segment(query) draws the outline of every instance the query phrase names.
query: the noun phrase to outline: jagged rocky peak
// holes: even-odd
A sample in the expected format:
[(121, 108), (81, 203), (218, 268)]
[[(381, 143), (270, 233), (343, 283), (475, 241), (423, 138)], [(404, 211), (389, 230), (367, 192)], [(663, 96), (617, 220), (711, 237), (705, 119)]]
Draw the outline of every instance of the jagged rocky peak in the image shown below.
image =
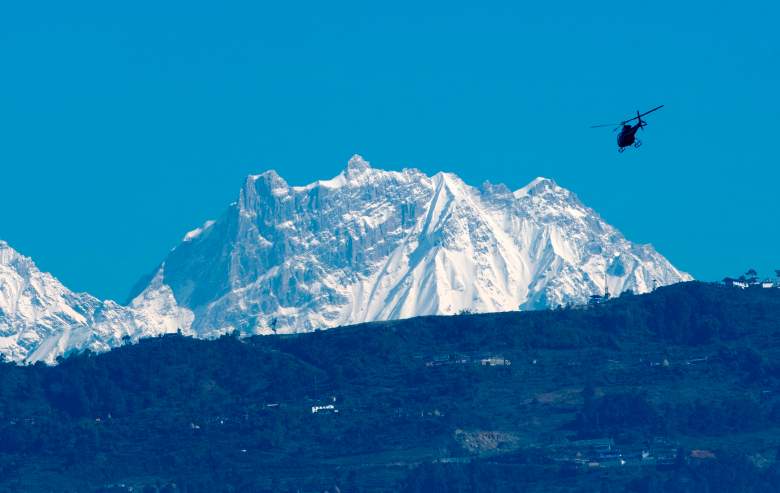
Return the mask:
[(558, 186), (554, 180), (543, 177), (537, 177), (526, 185), (513, 193), (518, 198), (543, 194), (547, 192), (560, 193), (568, 193), (568, 191)]
[(12, 263), (15, 268), (29, 267), (32, 262), (29, 258), (21, 255), (6, 242), (0, 239), (0, 265), (11, 267)]
[[(230, 209), (208, 229), (216, 233), (197, 238), (187, 250), (174, 249), (161, 270), (162, 286), (170, 287), (178, 304), (193, 313), (192, 332), (207, 336), (235, 329), (248, 333), (295, 332), (344, 324), (464, 310), (494, 311), (543, 308), (560, 304), (585, 302), (591, 294), (603, 292), (606, 286), (613, 294), (627, 289), (642, 293), (650, 287), (690, 279), (651, 248), (633, 245), (570, 192), (549, 179), (540, 177), (513, 193), (505, 185), (485, 183), (478, 190), (451, 173), (438, 173), (430, 178), (414, 168), (391, 172), (371, 167), (364, 158), (356, 154), (336, 177), (292, 188), (274, 172), (253, 176), (250, 191), (242, 191), (237, 210)], [(149, 287), (145, 295), (150, 296), (156, 288)]]
[(252, 184), (258, 181), (266, 183), (273, 187), (279, 186), (284, 187), (288, 186), (286, 182), (275, 170), (272, 169), (256, 175), (252, 175), (248, 176), (246, 180), (247, 184)]
[(349, 175), (354, 174), (358, 174), (371, 168), (370, 163), (364, 159), (361, 155), (355, 154), (349, 160), (345, 171)]
[(486, 194), (495, 195), (507, 195), (512, 193), (510, 189), (505, 184), (501, 183), (495, 184), (489, 181), (484, 181), (481, 187), (482, 192)]
[(263, 197), (268, 195), (273, 196), (285, 195), (290, 187), (287, 183), (275, 170), (270, 170), (257, 175), (252, 175), (248, 177), (242, 190), (239, 199), (240, 203), (242, 199), (250, 201), (249, 197), (253, 197), (258, 196)]

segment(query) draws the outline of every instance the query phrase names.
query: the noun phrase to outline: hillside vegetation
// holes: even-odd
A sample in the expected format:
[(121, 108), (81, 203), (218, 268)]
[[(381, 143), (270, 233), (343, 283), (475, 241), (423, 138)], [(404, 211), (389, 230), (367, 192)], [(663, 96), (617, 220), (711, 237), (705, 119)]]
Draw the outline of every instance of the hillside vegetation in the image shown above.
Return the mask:
[(662, 491), (780, 491), (780, 358), (780, 289), (742, 289), (692, 282), (665, 287), (643, 296), (625, 295), (598, 306), (563, 310), (418, 318), (333, 329), (294, 336), (232, 337), (203, 341), (175, 335), (149, 339), (99, 355), (85, 354), (69, 357), (56, 366), (0, 365), (0, 491), (337, 491)]

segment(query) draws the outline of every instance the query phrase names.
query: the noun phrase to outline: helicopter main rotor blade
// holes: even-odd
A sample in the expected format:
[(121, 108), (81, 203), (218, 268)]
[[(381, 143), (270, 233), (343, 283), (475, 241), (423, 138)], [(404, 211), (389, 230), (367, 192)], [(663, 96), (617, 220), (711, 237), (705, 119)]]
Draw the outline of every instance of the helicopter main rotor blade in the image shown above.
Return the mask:
[(644, 116), (657, 110), (663, 107), (664, 107), (664, 105), (660, 105), (660, 106), (654, 108), (646, 112), (640, 114), (636, 117), (626, 120), (621, 123), (625, 123), (639, 119), (643, 116)]
[(605, 124), (593, 125), (589, 128), (613, 127), (612, 126), (620, 127), (618, 126), (624, 125), (632, 121), (637, 120), (641, 120), (641, 116), (642, 117), (657, 110), (665, 106), (663, 104), (652, 109), (640, 114), (637, 111), (637, 116), (617, 123), (611, 124)]
[(660, 105), (639, 115), (639, 117), (644, 116), (657, 110), (663, 107), (664, 107), (664, 105)]

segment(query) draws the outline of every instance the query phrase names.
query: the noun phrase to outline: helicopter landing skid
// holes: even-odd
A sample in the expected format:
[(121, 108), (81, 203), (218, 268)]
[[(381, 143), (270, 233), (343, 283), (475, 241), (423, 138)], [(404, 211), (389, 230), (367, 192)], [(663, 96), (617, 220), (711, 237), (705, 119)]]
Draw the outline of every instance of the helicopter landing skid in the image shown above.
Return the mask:
[(619, 147), (618, 150), (619, 153), (623, 153), (625, 149), (624, 147)]
[(642, 143), (639, 139), (635, 140), (634, 147), (637, 148), (641, 147)]

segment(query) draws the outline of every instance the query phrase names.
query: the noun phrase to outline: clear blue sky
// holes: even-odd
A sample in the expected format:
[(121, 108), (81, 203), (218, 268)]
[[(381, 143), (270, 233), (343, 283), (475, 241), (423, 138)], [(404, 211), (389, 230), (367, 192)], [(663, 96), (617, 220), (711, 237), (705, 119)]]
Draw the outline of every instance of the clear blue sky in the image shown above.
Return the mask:
[[(571, 189), (632, 240), (651, 243), (679, 267), (702, 279), (717, 279), (754, 267), (764, 274), (780, 266), (780, 167), (777, 144), (780, 116), (780, 40), (775, 23), (780, 16), (778, 2), (648, 2), (361, 2), (210, 2), (19, 2), (4, 7), (0, 24), (0, 236), (74, 289), (123, 300), (138, 277), (154, 268), (187, 231), (218, 215), (236, 196), (245, 175), (273, 167), (293, 185), (338, 174), (352, 153), (361, 153), (377, 167), (453, 171), (474, 185), (489, 180), (517, 188), (542, 174)], [(650, 117), (643, 148), (618, 155), (611, 129), (588, 129), (589, 124), (614, 121), (661, 103), (667, 106)]]

